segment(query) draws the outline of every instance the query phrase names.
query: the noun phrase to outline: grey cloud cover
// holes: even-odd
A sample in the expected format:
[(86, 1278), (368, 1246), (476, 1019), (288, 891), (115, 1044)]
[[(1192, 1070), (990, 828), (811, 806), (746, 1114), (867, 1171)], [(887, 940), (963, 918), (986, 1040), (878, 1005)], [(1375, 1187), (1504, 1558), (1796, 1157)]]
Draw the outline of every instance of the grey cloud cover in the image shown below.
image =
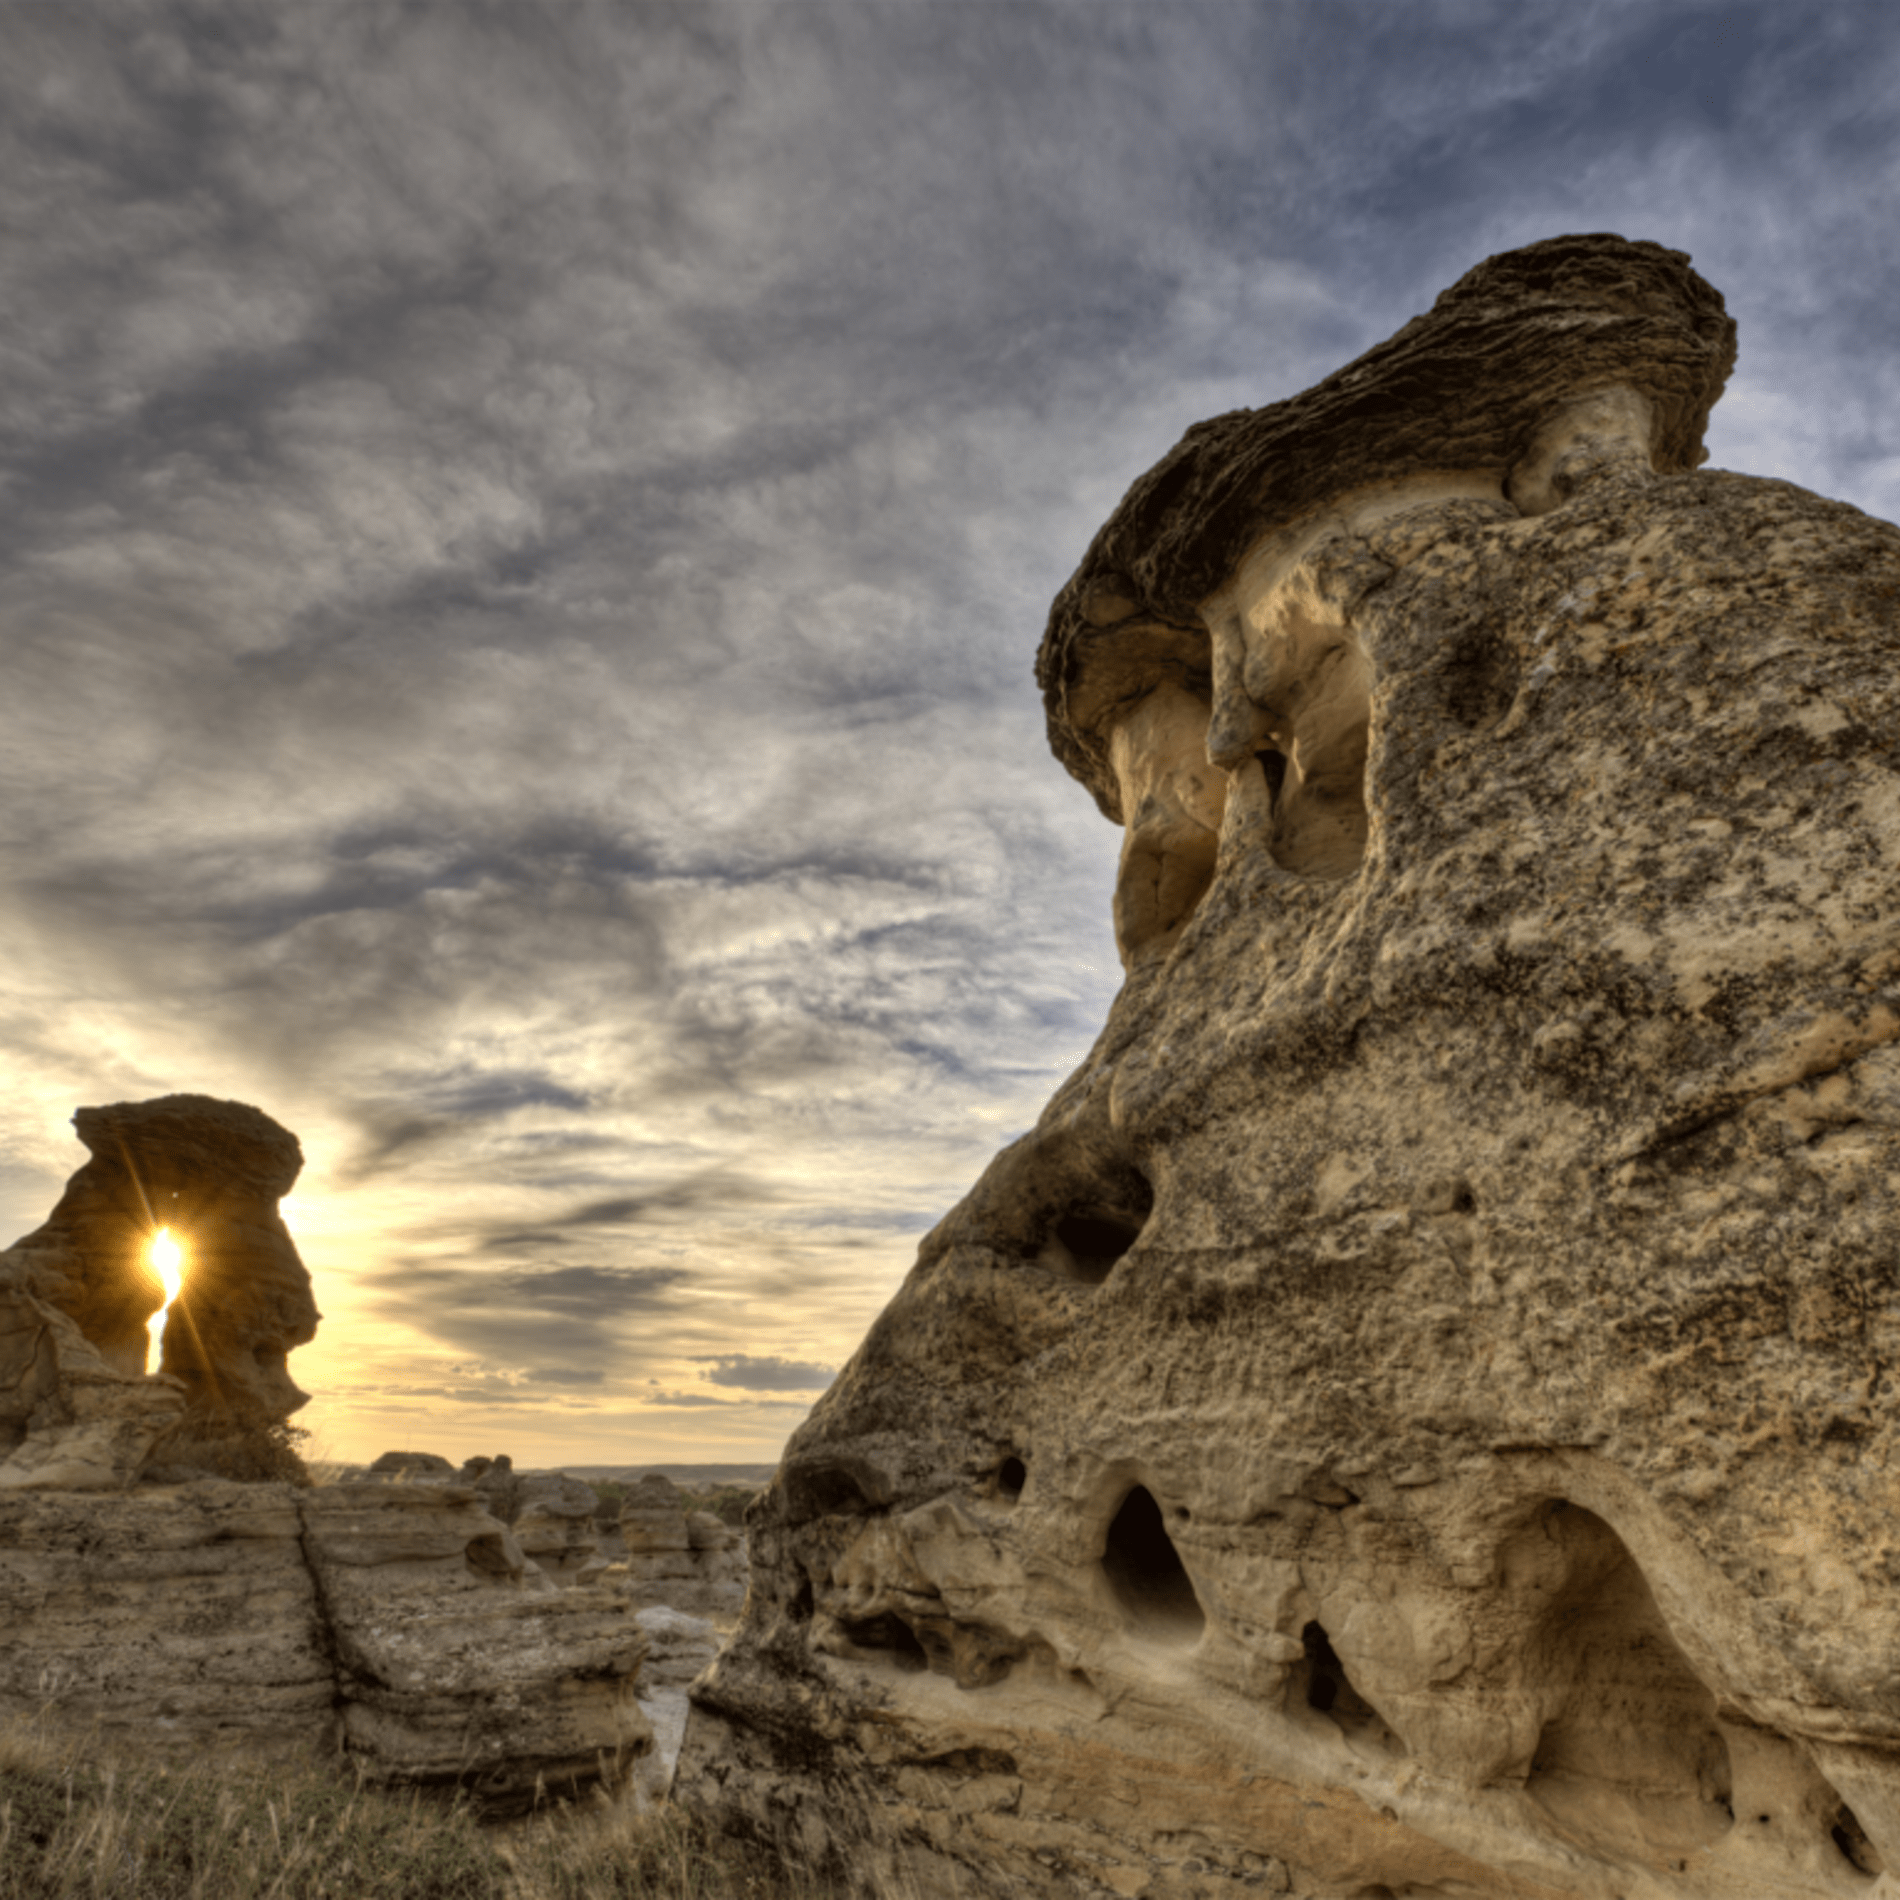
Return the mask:
[[(0, 1066), (0, 1239), (36, 1224), (79, 1156), (64, 1127), (74, 1105), (193, 1088), (255, 1101), (301, 1133), (312, 1164), (294, 1217), (328, 1319), (299, 1364), (340, 1452), (407, 1430), (500, 1436), (580, 1459), (777, 1448), (787, 1405), (715, 1370), (840, 1364), (910, 1261), (922, 1210), (944, 1211), (1089, 1045), (1117, 980), (1107, 914), (1116, 838), (1047, 757), (1028, 668), (1046, 604), (1125, 485), (1198, 417), (1292, 393), (1391, 331), (1482, 255), (1561, 230), (1617, 229), (1689, 250), (1741, 320), (1742, 364), (1711, 435), (1715, 459), (1900, 514), (1891, 214), (1900, 182), (1900, 18), (1871, 6), (1700, 0), (1223, 4), (902, 4), (76, 4), (14, 10), (0, 83), (0, 213), (11, 236), (0, 300)], [(723, 1402), (718, 1438), (641, 1419), (658, 1391), (681, 1417)]]

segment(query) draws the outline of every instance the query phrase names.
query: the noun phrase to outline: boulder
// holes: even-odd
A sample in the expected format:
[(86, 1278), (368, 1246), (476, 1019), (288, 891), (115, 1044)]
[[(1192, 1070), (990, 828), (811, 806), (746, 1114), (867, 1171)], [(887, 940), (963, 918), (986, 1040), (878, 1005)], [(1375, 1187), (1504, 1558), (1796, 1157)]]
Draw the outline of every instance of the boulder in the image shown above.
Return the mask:
[(1671, 251), (1602, 236), (1553, 240), (1482, 264), (1400, 334), (1302, 396), (1198, 426), (1121, 504), (1056, 602), (1039, 665), (1055, 752), (1126, 833), (1114, 914), (1127, 977), (1095, 1049), (940, 1227), (751, 1512), (752, 1591), (737, 1634), (696, 1689), (673, 1792), (723, 1830), (827, 1848), (843, 1885), (937, 1893), (1723, 1897), (1891, 1893), (1900, 1877), (1900, 1547), (1892, 1481), (1900, 1440), (1885, 1374), (1900, 1350), (1900, 530), (1782, 483), (1700, 470), (1702, 429), (1735, 347), (1720, 298)]

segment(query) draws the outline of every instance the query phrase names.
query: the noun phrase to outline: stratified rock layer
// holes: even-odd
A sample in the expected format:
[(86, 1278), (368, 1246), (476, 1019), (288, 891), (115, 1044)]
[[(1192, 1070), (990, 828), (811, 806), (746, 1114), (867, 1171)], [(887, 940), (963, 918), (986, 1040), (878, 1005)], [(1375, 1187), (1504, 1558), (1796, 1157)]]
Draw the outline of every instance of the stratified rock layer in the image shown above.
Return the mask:
[[(1505, 285), (1461, 347), (1471, 412), (1517, 420), (1438, 456), (1388, 389), (1401, 465), (1290, 450), (1297, 489), (1243, 457), (1143, 503), (1062, 597), (1043, 673), (1059, 690), (1057, 749), (1130, 826), (1117, 914), (1130, 975), (1090, 1059), (927, 1241), (907, 1283), (798, 1436), (752, 1522), (753, 1584), (739, 1635), (696, 1690), (674, 1794), (726, 1826), (833, 1848), (843, 1870), (934, 1894), (1716, 1897), (1895, 1894), (1900, 1863), (1900, 1436), (1887, 1390), (1900, 1332), (1900, 530), (1783, 484), (1695, 471), (1697, 418), (1729, 360), (1719, 300), (1667, 252), (1592, 238), (1495, 259), (1458, 288)], [(1108, 546), (1136, 620), (1164, 598), (1174, 629), (1095, 649), (1066, 634)], [(1592, 286), (1649, 286), (1606, 318)], [(1251, 536), (1225, 513), (1234, 494), (1256, 497)], [(1384, 348), (1423, 348), (1436, 311)], [(1204, 571), (1169, 549), (1215, 548)]]
[(145, 1750), (270, 1752), (340, 1745), (372, 1779), (408, 1786), (460, 1785), (494, 1811), (527, 1806), (541, 1789), (558, 1794), (620, 1781), (651, 1748), (650, 1730), (634, 1698), (645, 1641), (629, 1604), (611, 1592), (556, 1589), (466, 1486), (364, 1483), (317, 1489), (208, 1481), (102, 1497), (32, 1493), (0, 1497), (0, 1717), (29, 1716)]
[(641, 1606), (664, 1606), (696, 1616), (727, 1618), (737, 1615), (743, 1604), (746, 1586), (746, 1555), (742, 1539), (718, 1517), (710, 1512), (687, 1512), (679, 1487), (657, 1472), (640, 1479), (625, 1493), (620, 1518), (620, 1534), (626, 1551), (623, 1588)]

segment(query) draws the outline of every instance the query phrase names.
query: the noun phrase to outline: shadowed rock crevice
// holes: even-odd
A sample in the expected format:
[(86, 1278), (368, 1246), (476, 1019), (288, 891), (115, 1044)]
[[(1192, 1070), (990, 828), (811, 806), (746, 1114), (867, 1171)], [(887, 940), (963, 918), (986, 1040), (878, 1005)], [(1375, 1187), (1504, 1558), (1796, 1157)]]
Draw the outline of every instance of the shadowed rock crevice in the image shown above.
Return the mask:
[(1354, 1685), (1324, 1626), (1312, 1619), (1301, 1630), (1302, 1659), (1293, 1672), (1289, 1693), (1292, 1702), (1327, 1716), (1349, 1739), (1400, 1757), (1407, 1752), (1403, 1741)]
[(1200, 1636), (1207, 1619), (1188, 1573), (1168, 1530), (1160, 1505), (1146, 1486), (1136, 1485), (1123, 1498), (1107, 1530), (1102, 1562), (1103, 1573), (1134, 1634), (1171, 1642), (1191, 1642)]

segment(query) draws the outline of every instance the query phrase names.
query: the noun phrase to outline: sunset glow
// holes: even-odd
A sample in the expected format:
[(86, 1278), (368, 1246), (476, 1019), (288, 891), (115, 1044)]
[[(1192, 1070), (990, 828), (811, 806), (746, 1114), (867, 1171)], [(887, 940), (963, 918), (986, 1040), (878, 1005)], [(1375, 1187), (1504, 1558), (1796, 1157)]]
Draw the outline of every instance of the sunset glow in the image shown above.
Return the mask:
[(160, 1228), (153, 1236), (148, 1249), (149, 1264), (165, 1288), (165, 1303), (147, 1322), (149, 1341), (147, 1360), (147, 1373), (157, 1372), (161, 1361), (163, 1336), (168, 1312), (182, 1290), (183, 1280), (184, 1249), (168, 1228)]

